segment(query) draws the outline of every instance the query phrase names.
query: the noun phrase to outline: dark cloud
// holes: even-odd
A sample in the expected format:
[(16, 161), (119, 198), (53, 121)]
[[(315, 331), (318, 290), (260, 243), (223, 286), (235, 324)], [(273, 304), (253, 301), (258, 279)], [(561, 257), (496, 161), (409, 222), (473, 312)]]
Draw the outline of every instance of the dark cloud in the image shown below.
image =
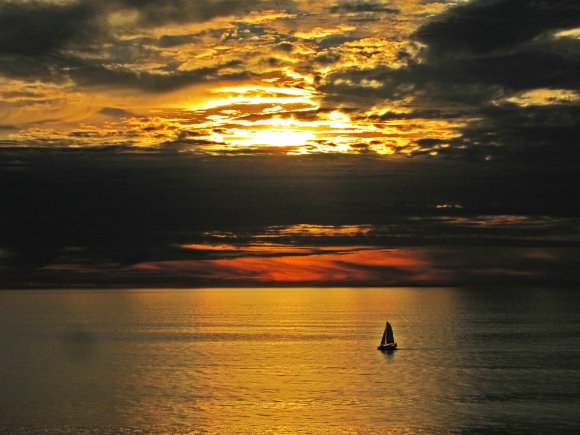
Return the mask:
[(440, 152), (449, 153), (464, 154), (472, 158), (482, 158), (489, 157), (535, 161), (544, 164), (561, 162), (567, 166), (572, 165), (580, 168), (580, 105), (553, 104), (555, 105), (521, 107), (514, 104), (486, 106), (481, 112), (481, 120), (470, 123), (462, 130), (462, 138), (456, 141), (458, 146)]
[[(241, 15), (256, 10), (277, 7), (292, 7), (292, 1), (278, 1), (216, 0), (201, 2), (181, 0), (114, 0), (106, 3), (93, 0), (81, 0), (64, 4), (42, 2), (10, 3), (0, 4), (0, 74), (9, 77), (27, 80), (39, 80), (61, 83), (70, 78), (78, 85), (95, 85), (108, 84), (142, 89), (155, 92), (163, 92), (205, 80), (214, 80), (220, 66), (177, 72), (178, 64), (168, 63), (163, 73), (138, 72), (129, 66), (141, 57), (151, 55), (146, 46), (171, 47), (191, 42), (196, 38), (191, 35), (164, 35), (157, 42), (146, 38), (123, 40), (117, 38), (108, 18), (110, 12), (125, 12), (131, 8), (138, 14), (138, 26), (157, 26), (173, 23), (200, 22), (224, 15)], [(260, 35), (260, 25), (250, 28), (250, 33)]]
[(119, 117), (134, 116), (131, 112), (124, 109), (109, 107), (105, 107), (100, 110), (99, 113), (107, 116), (114, 117)]
[(117, 4), (123, 7), (131, 8), (139, 12), (141, 25), (156, 26), (172, 23), (198, 22), (207, 21), (220, 16), (244, 15), (256, 10), (273, 9), (286, 9), (294, 7), (294, 0), (210, 0), (200, 1), (178, 0), (116, 0)]
[(315, 58), (316, 62), (323, 64), (331, 64), (335, 63), (339, 61), (341, 57), (340, 54), (330, 51), (324, 51), (326, 52), (319, 53)]
[(165, 48), (169, 48), (192, 43), (200, 41), (197, 37), (193, 35), (164, 35), (159, 38), (158, 43), (159, 47)]
[(580, 40), (569, 38), (543, 40), (523, 45), (508, 52), (486, 56), (434, 61), (421, 66), (412, 67), (409, 71), (411, 78), (422, 84), (427, 84), (431, 80), (443, 84), (477, 84), (483, 86), (500, 86), (509, 91), (518, 91), (537, 88), (551, 88), (580, 89), (580, 79), (576, 73), (580, 66)]
[(72, 43), (83, 44), (97, 42), (103, 33), (98, 10), (94, 7), (92, 2), (76, 2), (62, 5), (37, 2), (29, 2), (23, 3), (10, 2), (0, 5), (0, 55), (13, 55), (36, 56), (54, 53)]
[(294, 49), (295, 48), (293, 43), (285, 41), (286, 42), (282, 42), (276, 45), (276, 49), (280, 50), (281, 51), (289, 53), (293, 51)]
[(394, 14), (398, 14), (400, 11), (388, 2), (377, 0), (339, 0), (337, 4), (331, 8), (331, 12), (335, 13), (340, 12), (377, 12)]
[[(85, 49), (112, 37), (110, 25), (107, 20), (107, 15), (111, 12), (132, 9), (138, 13), (140, 25), (159, 25), (173, 23), (183, 23), (209, 20), (218, 16), (243, 14), (262, 9), (278, 7), (290, 7), (294, 4), (290, 1), (211, 0), (200, 2), (195, 2), (184, 0), (115, 0), (107, 2), (101, 2), (94, 0), (79, 0), (63, 4), (42, 2), (38, 1), (21, 3), (17, 2), (7, 2), (0, 5), (0, 54), (34, 56), (52, 54), (72, 45), (76, 47)], [(173, 46), (192, 40), (189, 35), (177, 36), (167, 35), (160, 38), (161, 46)]]
[[(349, 222), (382, 223), (386, 216), (431, 214), (437, 204), (462, 204), (465, 212), (480, 214), (490, 210), (502, 214), (548, 214), (557, 210), (570, 211), (573, 206), (568, 197), (554, 197), (547, 189), (553, 180), (540, 180), (524, 166), (498, 164), (490, 166), (445, 161), (432, 170), (429, 160), (408, 160), (391, 162), (376, 158), (345, 157), (242, 157), (234, 162), (229, 157), (208, 159), (167, 154), (117, 154), (114, 149), (98, 150), (77, 150), (3, 149), (0, 169), (4, 180), (0, 187), (6, 212), (1, 215), (4, 241), (26, 239), (42, 250), (53, 237), (65, 246), (84, 246), (87, 242), (123, 244), (122, 239), (136, 233), (145, 240), (163, 230), (165, 237), (173, 230), (178, 232), (205, 230), (231, 225), (237, 228), (252, 225), (281, 225), (307, 222), (333, 224)], [(9, 162), (20, 161), (17, 173)], [(462, 180), (459, 185), (449, 185), (451, 179)], [(101, 238), (103, 232), (111, 232), (112, 237)], [(392, 183), (384, 184), (385, 175), (391, 179)], [(564, 188), (572, 192), (575, 187), (571, 184)], [(184, 242), (181, 234), (174, 242)], [(235, 212), (237, 219), (232, 223), (231, 215)], [(562, 168), (553, 168), (556, 174)], [(27, 200), (21, 201), (25, 192)]]
[(437, 56), (447, 55), (454, 56), (466, 53), (485, 54), (495, 50), (510, 49), (544, 34), (557, 30), (573, 28), (580, 25), (580, 6), (577, 2), (566, 0), (477, 0), (452, 8), (418, 30), (415, 36), (422, 42), (429, 45), (430, 55)]
[[(497, 161), (484, 164), (442, 159), (434, 166), (431, 159), (417, 158), (394, 161), (362, 156), (312, 156), (198, 157), (168, 150), (154, 152), (119, 146), (99, 149), (0, 149), (0, 194), (4, 211), (0, 216), (0, 287), (28, 286), (36, 283), (110, 285), (199, 285), (190, 275), (129, 273), (132, 265), (144, 262), (178, 261), (221, 258), (214, 252), (182, 249), (179, 245), (190, 243), (225, 243), (240, 247), (255, 241), (322, 247), (328, 246), (461, 247), (463, 256), (482, 251), (476, 247), (513, 246), (524, 248), (578, 248), (576, 189), (578, 178), (577, 165), (548, 165), (541, 171), (523, 161), (517, 163)], [(356, 235), (320, 236), (266, 232), (266, 228), (305, 223), (331, 226), (365, 224), (373, 230)], [(84, 272), (51, 271), (50, 266), (73, 265)], [(228, 240), (210, 234), (230, 234)]]
[[(386, 66), (381, 66), (376, 68), (368, 69), (351, 68), (334, 73), (328, 76), (320, 88), (324, 93), (326, 99), (332, 101), (342, 101), (347, 102), (353, 98), (366, 101), (366, 105), (371, 106), (375, 104), (379, 100), (384, 98), (395, 100), (413, 94), (418, 85), (414, 77), (409, 73), (409, 69), (393, 69)], [(379, 84), (379, 86), (369, 86), (364, 83), (373, 82)]]
[(70, 57), (62, 53), (72, 46), (83, 51), (90, 50), (109, 38), (107, 29), (100, 11), (93, 2), (85, 1), (61, 5), (52, 3), (34, 2), (19, 3), (11, 2), (0, 5), (0, 73), (6, 76), (30, 80), (39, 80), (59, 82), (66, 80), (66, 76), (60, 72), (70, 64)]
[[(359, 69), (355, 68), (335, 73), (328, 78), (323, 88), (330, 98), (368, 97), (370, 105), (374, 104), (373, 98), (400, 99), (410, 95), (433, 101), (441, 100), (467, 104), (475, 106), (522, 91), (540, 88), (565, 89), (580, 89), (580, 76), (576, 73), (580, 68), (580, 40), (569, 38), (545, 40), (525, 45), (508, 53), (473, 57), (433, 59), (424, 63), (411, 63), (406, 67), (396, 69), (383, 66), (371, 69)], [(369, 81), (379, 82), (379, 86), (369, 87), (364, 84)]]
[(358, 38), (352, 36), (342, 35), (332, 35), (324, 38), (317, 44), (321, 49), (325, 49), (334, 47), (339, 46), (345, 43), (357, 40)]
[(85, 64), (70, 70), (69, 75), (78, 85), (85, 86), (98, 86), (134, 88), (149, 92), (165, 92), (177, 89), (200, 82), (205, 82), (221, 78), (234, 79), (244, 77), (244, 74), (238, 75), (219, 76), (220, 67), (208, 68), (201, 68), (196, 70), (163, 74), (158, 73), (138, 72), (126, 69), (115, 69), (102, 65)]
[(383, 121), (400, 120), (419, 119), (423, 118), (430, 119), (458, 119), (464, 117), (465, 113), (447, 109), (432, 108), (434, 109), (421, 109), (406, 113), (396, 112), (388, 110), (379, 115), (375, 115), (371, 116), (371, 119)]
[(435, 249), (431, 251), (426, 251), (436, 269), (454, 285), (498, 285), (502, 286), (523, 284), (532, 285), (564, 285), (575, 286), (580, 279), (580, 274), (577, 267), (578, 259), (578, 250), (574, 248), (570, 249), (525, 249), (514, 247), (503, 246), (500, 251), (496, 248), (480, 248), (476, 250), (466, 249)]

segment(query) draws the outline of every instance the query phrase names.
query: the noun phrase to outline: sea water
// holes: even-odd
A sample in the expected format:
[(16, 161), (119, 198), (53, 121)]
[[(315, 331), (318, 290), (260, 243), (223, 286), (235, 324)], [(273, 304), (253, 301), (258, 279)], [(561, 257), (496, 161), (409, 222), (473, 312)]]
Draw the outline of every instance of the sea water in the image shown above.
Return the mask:
[[(407, 433), (411, 434), (482, 433), (580, 433), (580, 293), (562, 289), (377, 288), (303, 289), (270, 288), (260, 289), (0, 291), (0, 433), (21, 434), (137, 434), (141, 433), (276, 434)], [(377, 349), (387, 319), (392, 323), (399, 350), (384, 354)]]

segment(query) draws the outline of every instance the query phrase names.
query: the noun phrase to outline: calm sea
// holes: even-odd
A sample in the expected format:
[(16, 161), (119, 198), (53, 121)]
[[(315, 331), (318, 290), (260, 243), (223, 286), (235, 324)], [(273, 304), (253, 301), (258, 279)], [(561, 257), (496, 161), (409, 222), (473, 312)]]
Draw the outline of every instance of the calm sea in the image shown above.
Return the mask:
[[(580, 433), (580, 293), (561, 289), (475, 290), (449, 288), (299, 289), (264, 289), (153, 290), (131, 291), (34, 291), (0, 292), (0, 434), (77, 434), (200, 433), (217, 434), (376, 433), (440, 434), (519, 433)], [(376, 350), (386, 320), (391, 321), (400, 350), (387, 355)]]

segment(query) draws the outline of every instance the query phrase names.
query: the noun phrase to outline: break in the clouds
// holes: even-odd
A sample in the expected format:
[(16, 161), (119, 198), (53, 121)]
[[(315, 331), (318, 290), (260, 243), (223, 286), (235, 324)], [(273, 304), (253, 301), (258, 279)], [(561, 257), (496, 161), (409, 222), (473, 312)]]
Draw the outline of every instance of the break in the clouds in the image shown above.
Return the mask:
[[(380, 0), (198, 0), (13, 0), (0, 3), (0, 198), (5, 212), (0, 215), (0, 269), (4, 286), (127, 284), (244, 285), (280, 283), (439, 284), (576, 282), (578, 194), (580, 127), (580, 6), (573, 1), (475, 0), (468, 1)], [(324, 236), (294, 232), (298, 228), (332, 228)]]

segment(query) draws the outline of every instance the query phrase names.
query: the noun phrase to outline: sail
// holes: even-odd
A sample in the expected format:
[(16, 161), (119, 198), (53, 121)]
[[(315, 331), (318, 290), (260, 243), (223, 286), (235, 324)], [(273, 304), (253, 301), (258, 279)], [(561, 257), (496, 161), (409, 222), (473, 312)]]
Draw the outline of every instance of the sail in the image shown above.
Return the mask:
[[(395, 343), (393, 331), (391, 326), (390, 323), (387, 322), (385, 333), (386, 334), (386, 344), (390, 344)], [(385, 336), (383, 337), (384, 339), (385, 337)]]
[(387, 344), (386, 343), (387, 328), (386, 327), (382, 337), (380, 344), (383, 345)]

